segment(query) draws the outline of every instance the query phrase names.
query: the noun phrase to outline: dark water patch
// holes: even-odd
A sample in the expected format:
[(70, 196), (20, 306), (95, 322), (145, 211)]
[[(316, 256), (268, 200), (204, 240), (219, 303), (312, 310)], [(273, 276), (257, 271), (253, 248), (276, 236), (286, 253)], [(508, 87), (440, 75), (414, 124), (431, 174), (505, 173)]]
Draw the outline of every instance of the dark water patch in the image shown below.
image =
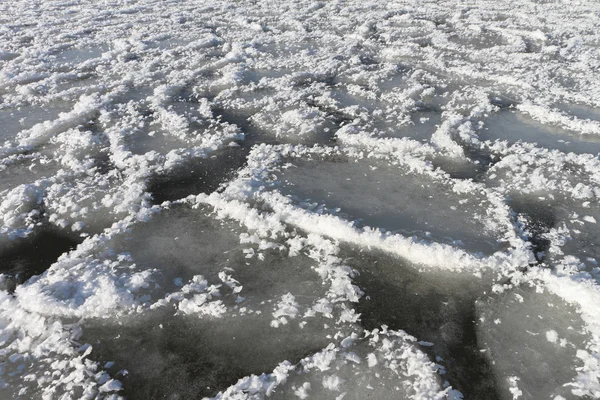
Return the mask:
[(472, 281), (451, 278), (450, 274), (420, 273), (411, 265), (404, 261), (379, 253), (354, 251), (349, 249), (343, 252), (348, 256), (347, 263), (360, 272), (354, 281), (365, 293), (365, 297), (354, 307), (361, 315), (361, 322), (366, 329), (373, 329), (386, 324), (392, 329), (403, 330), (423, 341), (434, 343), (431, 347), (422, 348), (434, 360), (439, 356), (439, 363), (447, 367), (447, 372), (443, 377), (456, 389), (462, 392), (467, 399), (500, 399), (498, 388), (489, 362), (480, 351), (477, 338), (475, 300), (478, 287), (483, 283), (476, 279)]
[(213, 115), (216, 119), (238, 127), (245, 135), (244, 145), (248, 147), (256, 143), (267, 143), (276, 144), (276, 141), (271, 138), (251, 121), (252, 113), (241, 110), (231, 110), (218, 106), (213, 106), (212, 109)]
[(516, 107), (518, 105), (518, 101), (514, 99), (504, 95), (491, 95), (489, 99), (490, 103), (497, 107), (501, 109), (507, 109)]
[(470, 179), (476, 182), (478, 182), (482, 180), (486, 170), (486, 167), (479, 162), (475, 162), (468, 160), (458, 160), (451, 158), (439, 156), (432, 159), (432, 164), (435, 168), (439, 168), (448, 174), (452, 179)]
[(441, 156), (433, 160), (433, 165), (438, 166), (446, 172), (453, 178), (460, 179), (471, 179), (475, 182), (484, 182), (487, 171), (500, 160), (495, 157), (483, 148), (462, 143), (462, 146), (465, 154), (468, 159), (466, 162), (459, 161), (445, 160)]
[(237, 171), (244, 166), (249, 152), (248, 146), (240, 146), (238, 147), (230, 147), (215, 154), (208, 158), (200, 158), (194, 159), (172, 169), (168, 172), (154, 177), (149, 184), (148, 190), (152, 195), (155, 204), (160, 204), (165, 201), (172, 201), (201, 193), (210, 193), (219, 189), (221, 185), (234, 178)]
[(527, 233), (527, 239), (531, 244), (533, 253), (538, 261), (541, 262), (546, 258), (551, 242), (546, 236), (557, 223), (557, 218), (554, 212), (554, 207), (551, 203), (529, 200), (525, 198), (510, 199), (509, 204), (512, 209), (524, 222), (524, 228)]
[(14, 291), (17, 286), (23, 283), (33, 276), (42, 274), (63, 254), (73, 249), (84, 240), (75, 236), (70, 236), (51, 230), (44, 230), (29, 237), (17, 239), (0, 245), (0, 273), (5, 274), (6, 278), (0, 285), (1, 288), (10, 292)]

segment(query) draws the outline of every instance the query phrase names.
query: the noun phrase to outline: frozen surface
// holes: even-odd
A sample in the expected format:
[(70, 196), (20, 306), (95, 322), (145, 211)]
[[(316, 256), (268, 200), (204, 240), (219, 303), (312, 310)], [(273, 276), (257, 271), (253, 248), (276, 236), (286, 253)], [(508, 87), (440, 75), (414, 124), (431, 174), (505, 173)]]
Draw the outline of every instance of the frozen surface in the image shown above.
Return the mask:
[(545, 125), (535, 120), (528, 116), (513, 110), (502, 110), (483, 119), (484, 124), (482, 129), (479, 133), (480, 140), (501, 141), (506, 141), (512, 144), (519, 141), (523, 142), (536, 143), (538, 146), (550, 149), (556, 149), (566, 153), (572, 152), (577, 153), (585, 153), (598, 154), (600, 151), (600, 138), (596, 135), (582, 135), (564, 130), (559, 127)]
[(324, 330), (322, 325), (316, 329), (307, 327), (303, 330), (292, 327), (277, 329), (269, 327), (270, 315), (258, 316), (235, 316), (214, 320), (199, 320), (197, 316), (175, 316), (167, 312), (149, 312), (146, 316), (115, 320), (111, 325), (102, 320), (89, 322), (84, 328), (82, 339), (92, 344), (91, 358), (104, 364), (113, 361), (113, 367), (109, 369), (123, 384), (123, 394), (129, 398), (137, 399), (158, 398), (196, 398), (213, 394), (235, 383), (240, 377), (274, 369), (283, 359), (295, 363), (308, 354), (316, 352), (328, 344), (327, 334), (333, 330)]
[(524, 288), (481, 299), (477, 303), (477, 327), (479, 334), (479, 344), (483, 353), (489, 360), (500, 390), (505, 396), (509, 396), (513, 376), (518, 377), (518, 388), (528, 397), (554, 398), (559, 395), (566, 398), (571, 397), (570, 390), (564, 384), (573, 380), (576, 373), (570, 366), (576, 363), (576, 351), (584, 346), (586, 334), (583, 322), (574, 308), (557, 296), (547, 293), (536, 293), (532, 288)]
[(106, 1), (0, 1), (0, 399), (156, 399), (160, 398), (271, 399), (600, 399), (600, 207), (600, 110), (598, 1), (370, 1)]
[[(438, 242), (454, 244), (472, 251), (490, 253), (502, 247), (499, 242), (503, 235), (492, 228), (494, 222), (488, 223), (484, 217), (486, 210), (490, 205), (484, 197), (476, 194), (462, 195), (454, 193), (452, 185), (442, 183), (422, 175), (408, 173), (394, 166), (389, 166), (383, 163), (341, 159), (333, 161), (299, 161), (278, 174), (283, 194), (292, 196), (297, 202), (312, 203), (324, 203), (328, 209), (339, 210), (351, 219), (357, 219), (360, 226), (379, 227), (392, 232), (399, 232), (407, 236), (414, 236), (422, 240), (432, 239)], [(356, 191), (355, 187), (360, 187), (361, 191)]]
[[(301, 360), (296, 367), (289, 364), (280, 365), (274, 372), (275, 378), (265, 391), (267, 396), (275, 399), (298, 398), (308, 398), (335, 399), (341, 397), (351, 399), (377, 398), (385, 399), (436, 398), (456, 398), (461, 394), (449, 388), (441, 390), (440, 380), (436, 373), (440, 367), (428, 360), (426, 355), (415, 347), (415, 338), (402, 332), (392, 331), (385, 328), (365, 332), (365, 337), (359, 337), (355, 332), (343, 339), (341, 346), (337, 347), (331, 344), (320, 351)], [(240, 381), (225, 392), (218, 395), (216, 399), (229, 398), (251, 390), (254, 376), (249, 379)], [(289, 372), (288, 378), (281, 380), (281, 372)]]
[(492, 289), (488, 278), (477, 278), (469, 274), (429, 273), (406, 261), (373, 252), (347, 249), (343, 254), (347, 256), (346, 262), (360, 272), (354, 282), (369, 296), (357, 304), (357, 311), (361, 313), (363, 324), (368, 330), (381, 325), (386, 325), (393, 329), (401, 328), (418, 339), (426, 345), (422, 348), (448, 370), (443, 378), (464, 394), (482, 396), (486, 398), (500, 398), (494, 376), (490, 364), (479, 351), (475, 321), (477, 317), (475, 303), (478, 297)]

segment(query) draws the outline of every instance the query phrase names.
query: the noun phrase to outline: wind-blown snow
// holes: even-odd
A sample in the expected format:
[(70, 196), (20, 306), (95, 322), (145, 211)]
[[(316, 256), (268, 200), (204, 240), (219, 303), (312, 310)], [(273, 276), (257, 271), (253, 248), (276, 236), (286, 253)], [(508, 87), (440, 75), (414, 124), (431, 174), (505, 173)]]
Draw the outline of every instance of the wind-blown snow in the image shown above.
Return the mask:
[(600, 6), (593, 0), (439, 1), (322, 1), (72, 0), (4, 1), (0, 6), (0, 398), (118, 399), (122, 398), (309, 399), (538, 399), (600, 398), (600, 234), (600, 80)]

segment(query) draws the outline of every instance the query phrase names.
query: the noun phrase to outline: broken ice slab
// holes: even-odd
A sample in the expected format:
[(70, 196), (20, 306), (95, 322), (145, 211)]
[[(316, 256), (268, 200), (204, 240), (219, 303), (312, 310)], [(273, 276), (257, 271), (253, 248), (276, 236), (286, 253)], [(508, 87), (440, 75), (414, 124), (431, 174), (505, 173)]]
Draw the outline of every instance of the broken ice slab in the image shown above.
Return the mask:
[(120, 319), (87, 320), (84, 324), (82, 341), (93, 346), (91, 358), (102, 365), (106, 362), (114, 362), (109, 372), (124, 385), (120, 394), (131, 400), (155, 398), (200, 398), (213, 395), (233, 384), (244, 376), (271, 371), (284, 360), (294, 363), (326, 346), (335, 332), (333, 325), (324, 328), (322, 318), (314, 319), (300, 330), (296, 324), (273, 328), (269, 322), (271, 318), (270, 314), (225, 315), (221, 318), (201, 319), (194, 315), (173, 315), (173, 309), (162, 309)]
[(564, 255), (564, 259), (566, 263), (565, 267), (575, 272), (579, 270), (584, 270), (591, 273), (596, 280), (600, 283), (600, 248), (599, 237), (600, 209), (596, 203), (590, 206), (584, 207), (578, 207), (574, 206), (569, 209), (564, 206), (556, 209), (558, 226), (566, 226), (569, 231), (565, 238), (561, 243), (560, 249)]
[(61, 102), (55, 102), (51, 104), (23, 104), (19, 106), (12, 106), (0, 108), (0, 143), (7, 141), (13, 141), (19, 132), (30, 128), (39, 123), (56, 120), (61, 112), (67, 112), (71, 109), (68, 104)]
[[(36, 153), (28, 155), (15, 155), (0, 161), (0, 193), (11, 190), (22, 184), (30, 184), (35, 182), (40, 179), (52, 177), (60, 167), (56, 160)], [(2, 201), (4, 196), (0, 196), (0, 201)]]
[(96, 75), (94, 63), (88, 67), (94, 72), (79, 72), (54, 79), (48, 83), (48, 92), (47, 96), (54, 101), (70, 101), (74, 102), (82, 95), (90, 95), (97, 92), (104, 92), (109, 89), (110, 85), (102, 83), (101, 78)]
[(469, 251), (488, 254), (506, 248), (500, 241), (505, 233), (498, 230), (490, 229), (486, 209), (492, 206), (485, 194), (475, 191), (464, 193), (455, 192), (452, 183), (442, 182), (424, 174), (408, 172), (403, 168), (371, 159), (355, 159), (343, 157), (336, 159), (316, 159), (309, 161), (294, 159), (292, 165), (277, 174), (281, 192), (292, 197), (296, 203), (303, 207), (314, 208), (319, 204), (324, 204), (329, 212), (335, 213), (337, 209), (350, 220), (357, 219), (359, 225), (379, 228), (415, 237), (419, 240), (440, 242), (464, 248)]
[(246, 377), (215, 397), (214, 400), (224, 400), (252, 392), (258, 398), (287, 399), (291, 398), (306, 399), (340, 399), (359, 400), (371, 398), (380, 399), (461, 399), (460, 393), (450, 388), (442, 389), (442, 380), (438, 374), (439, 366), (430, 360), (416, 345), (416, 339), (401, 331), (392, 331), (385, 327), (353, 334), (342, 339), (338, 346), (332, 343), (324, 349), (301, 360), (298, 364), (282, 363), (270, 374)]
[(555, 149), (567, 153), (572, 152), (580, 154), (586, 153), (597, 154), (600, 150), (600, 137), (596, 137), (592, 135), (580, 135), (560, 128), (555, 126), (541, 123), (521, 112), (509, 109), (506, 109), (494, 114), (490, 114), (487, 118), (483, 119), (484, 124), (482, 129), (478, 131), (479, 138), (484, 141), (507, 141), (510, 145), (519, 141), (531, 143), (536, 143), (540, 147), (546, 148), (551, 150)]
[(245, 136), (245, 141), (248, 146), (262, 143), (277, 144), (286, 143), (311, 145), (316, 144), (331, 144), (334, 140), (334, 135), (338, 128), (336, 118), (304, 104), (284, 110), (264, 111), (267, 106), (264, 102), (243, 99), (240, 97), (253, 97), (264, 96), (266, 93), (240, 93), (234, 102), (222, 98), (213, 108), (214, 115), (219, 120), (239, 128)]
[(472, 49), (477, 50), (483, 50), (507, 44), (507, 42), (499, 32), (488, 30), (481, 26), (469, 25), (467, 29), (463, 29), (457, 30), (448, 35), (448, 40), (464, 48), (468, 51)]
[(600, 108), (588, 105), (575, 103), (562, 103), (555, 105), (558, 109), (576, 117), (582, 120), (586, 120), (587, 119), (600, 122)]
[(170, 135), (166, 132), (160, 129), (153, 129), (149, 131), (136, 130), (129, 136), (125, 140), (127, 149), (134, 154), (145, 154), (152, 151), (161, 154), (166, 154), (172, 151), (188, 147), (188, 143), (176, 137)]
[(320, 108), (324, 110), (330, 115), (336, 118), (339, 124), (355, 123), (363, 131), (368, 132), (377, 137), (406, 138), (422, 141), (429, 141), (441, 121), (441, 113), (439, 99), (425, 94), (429, 92), (434, 93), (435, 89), (413, 82), (406, 82), (398, 76), (394, 76), (390, 79), (382, 78), (379, 84), (383, 86), (383, 91), (367, 85), (336, 85), (328, 97), (323, 96), (317, 99)]
[(53, 54), (57, 65), (64, 65), (70, 67), (75, 67), (94, 59), (101, 58), (104, 52), (108, 51), (108, 47), (104, 46), (93, 46), (65, 46)]
[[(347, 125), (343, 132), (348, 134), (357, 133), (373, 138), (391, 138), (400, 139), (404, 138), (416, 140), (427, 144), (436, 131), (441, 121), (441, 114), (435, 111), (414, 111), (409, 113), (395, 112), (387, 112), (380, 116), (370, 116), (368, 121), (353, 122), (351, 126)], [(344, 120), (344, 123), (353, 120), (348, 117), (348, 121)]]
[(368, 331), (384, 324), (395, 330), (402, 330), (431, 346), (423, 348), (432, 358), (439, 357), (438, 361), (447, 369), (444, 379), (468, 398), (498, 399), (497, 385), (488, 362), (479, 350), (475, 321), (475, 300), (484, 293), (491, 290), (491, 278), (485, 271), (481, 271), (483, 278), (464, 273), (459, 274), (446, 272), (441, 268), (435, 270), (423, 269), (402, 259), (379, 252), (347, 248), (340, 253), (347, 264), (358, 271), (358, 275), (352, 281), (366, 293), (354, 308), (361, 314), (361, 323)]
[[(143, 110), (138, 112), (132, 111), (132, 119), (137, 119), (135, 127), (128, 132), (124, 139), (127, 148), (134, 154), (144, 154), (150, 151), (156, 152), (160, 154), (166, 154), (173, 150), (181, 149), (200, 144), (202, 135), (211, 133), (206, 121), (200, 121), (199, 116), (193, 121), (190, 116), (185, 113), (180, 113), (172, 109), (163, 109), (159, 111)], [(191, 103), (195, 106), (198, 104)]]
[(488, 359), (502, 399), (514, 399), (513, 395), (519, 390), (524, 398), (563, 398), (567, 399), (576, 398), (567, 384), (573, 382), (583, 362), (577, 357), (577, 351), (585, 349), (588, 339), (583, 322), (574, 307), (555, 295), (528, 287), (524, 286), (481, 298), (477, 303), (476, 310), (478, 346), (484, 356)]
[(436, 130), (441, 121), (441, 113), (433, 110), (428, 110), (424, 111), (415, 111), (410, 113), (410, 118), (407, 123), (399, 124), (391, 124), (385, 129), (380, 130), (379, 136), (386, 137), (400, 138), (405, 137), (425, 142), (430, 141), (432, 135)]
[[(271, 314), (287, 293), (293, 296), (297, 315), (285, 317), (286, 321), (295, 325), (301, 321), (293, 320), (313, 308), (326, 295), (328, 288), (314, 269), (317, 262), (302, 254), (292, 257), (276, 243), (265, 242), (258, 246), (241, 242), (240, 236), (244, 231), (231, 221), (215, 219), (206, 206), (195, 209), (185, 206), (175, 206), (154, 216), (150, 221), (134, 225), (130, 231), (123, 235), (114, 237), (114, 250), (116, 254), (128, 253), (138, 269), (142, 271), (156, 269), (160, 275), (155, 278), (156, 290), (152, 295), (152, 300), (157, 301), (169, 293), (181, 290), (181, 286), (193, 281), (195, 276), (201, 275), (208, 285), (219, 285), (220, 298), (231, 303), (231, 307), (238, 312), (245, 307), (249, 312), (259, 311)], [(275, 321), (279, 317), (270, 317)]]
[(139, 88), (127, 93), (127, 98), (133, 96), (139, 98), (138, 102), (150, 101), (152, 105), (144, 104), (121, 106), (118, 111), (111, 115), (109, 132), (114, 145), (119, 144), (125, 150), (137, 155), (153, 153), (168, 157), (172, 157), (184, 152), (214, 149), (231, 140), (242, 140), (244, 135), (238, 127), (225, 121), (221, 122), (213, 115), (208, 102), (204, 97), (199, 100), (192, 96), (185, 101), (178, 98), (177, 91), (157, 94), (153, 94), (146, 88)]

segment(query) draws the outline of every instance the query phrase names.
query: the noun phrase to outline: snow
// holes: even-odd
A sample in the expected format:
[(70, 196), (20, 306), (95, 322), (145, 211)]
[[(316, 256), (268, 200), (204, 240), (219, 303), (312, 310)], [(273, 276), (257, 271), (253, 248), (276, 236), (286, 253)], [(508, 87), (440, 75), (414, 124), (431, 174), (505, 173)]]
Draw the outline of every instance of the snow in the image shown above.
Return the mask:
[(0, 398), (118, 399), (123, 398), (308, 399), (463, 399), (600, 398), (600, 245), (597, 228), (600, 217), (600, 95), (597, 21), (600, 11), (597, 1), (393, 1), (269, 1), (239, 2), (183, 0), (37, 1), (7, 0), (0, 5)]

